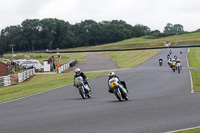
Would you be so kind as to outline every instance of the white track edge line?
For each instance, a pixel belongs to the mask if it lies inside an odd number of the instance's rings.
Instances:
[[[186,56],[187,63],[189,70],[190,79],[191,83],[191,93],[194,93],[193,87],[193,83],[192,76],[189,65],[188,56],[188,52],[189,54],[190,50],[189,48]]]
[[[175,133],[176,132],[189,130],[193,129],[200,128],[200,126],[196,126],[198,127],[187,128],[185,129],[173,130],[175,131],[163,132],[166,133]]]

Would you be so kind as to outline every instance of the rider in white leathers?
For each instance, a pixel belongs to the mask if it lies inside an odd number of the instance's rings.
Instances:
[[[109,76],[108,81],[109,90],[107,90],[111,93],[113,93],[112,88],[110,88],[109,84],[109,80],[113,78],[118,78],[119,82],[119,84],[122,84],[125,88],[127,91],[128,93],[128,90],[124,81],[120,81],[119,77],[115,75],[117,74],[113,73],[115,72],[111,72],[107,75]]]

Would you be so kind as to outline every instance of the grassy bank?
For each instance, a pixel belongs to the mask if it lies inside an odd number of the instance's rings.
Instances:
[[[190,67],[200,67],[200,48],[191,48],[189,53],[188,56],[189,63]],[[200,92],[200,70],[191,70],[193,82],[193,88],[194,92]]]
[[[60,51],[70,51],[93,50],[102,50],[119,49],[127,49],[144,48],[160,47],[164,47],[164,42],[169,41],[171,42],[172,46],[187,46],[196,45],[200,45],[200,40],[199,35],[200,37],[200,32],[196,32],[194,33],[186,33],[181,35],[177,35],[165,37],[160,38],[156,39],[149,39],[146,37],[135,38],[127,39],[126,40],[114,43],[107,44],[94,46],[84,47],[69,49],[64,49]]]
[[[159,50],[136,50],[132,51],[125,51],[117,52],[119,51],[113,52],[103,52],[106,54],[110,55],[112,57],[113,61],[117,62],[118,66],[121,68],[131,68],[136,66],[144,62],[150,58],[151,57],[155,55]]]
[[[5,87],[0,88],[0,102],[6,101],[9,100],[14,99],[25,96],[41,92],[49,90],[62,86],[70,84],[74,83],[73,82],[74,73],[63,73],[59,74],[48,74],[36,75],[33,77],[24,82],[20,83],[19,83],[16,85]],[[96,73],[87,73],[85,74],[89,77],[87,78],[92,78],[100,76],[107,74],[107,72],[98,72]]]

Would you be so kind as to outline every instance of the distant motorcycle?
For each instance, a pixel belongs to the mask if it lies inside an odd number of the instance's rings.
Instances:
[[[159,60],[159,65],[162,66],[163,61],[161,60]]]
[[[170,54],[167,55],[167,61],[170,57]]]
[[[85,99],[86,97],[91,98],[91,90],[88,85],[83,82],[83,78],[80,76],[76,78],[75,79],[74,83],[76,87],[77,87],[82,98]]]
[[[182,54],[182,50],[181,49],[180,54]]]
[[[119,83],[119,79],[115,77],[109,80],[109,86],[112,90],[116,97],[119,101],[122,101],[123,99],[128,100],[128,94],[126,93],[128,93],[126,89],[123,85]]]

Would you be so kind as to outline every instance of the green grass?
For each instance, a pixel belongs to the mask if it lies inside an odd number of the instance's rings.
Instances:
[[[60,74],[46,74],[36,75],[31,78],[27,81],[20,83],[19,83],[16,85],[5,87],[1,87],[0,90],[0,102],[1,102],[14,99],[25,96],[41,92],[49,90],[66,85],[71,84],[73,83],[74,73],[62,73]],[[88,78],[92,78],[100,76],[107,74],[107,72],[98,72],[94,73],[86,73],[86,74]]]
[[[191,48],[189,53],[188,56],[189,63],[190,67],[200,67],[200,48]],[[191,70],[193,83],[193,91],[196,92],[200,92],[200,70]]]
[[[200,92],[200,70],[191,70],[193,83],[193,91],[196,92]]]
[[[144,62],[150,58],[151,57],[155,55],[159,50],[135,50],[131,51],[122,51],[118,52],[120,51],[112,52],[103,52],[106,54],[110,55],[112,57],[113,61],[117,62],[118,66],[121,68],[131,68],[136,66]]]
[[[199,47],[197,48],[191,48],[189,54],[188,53],[188,58],[190,66],[191,67],[200,67],[200,48]]]

